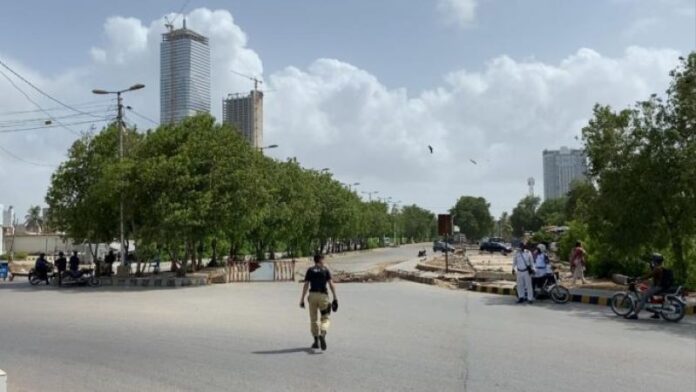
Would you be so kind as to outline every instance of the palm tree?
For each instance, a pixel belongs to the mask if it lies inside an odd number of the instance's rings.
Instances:
[[[42,230],[43,220],[41,216],[41,210],[40,206],[31,206],[28,211],[27,215],[25,217],[25,222],[26,228],[34,231],[40,234]]]

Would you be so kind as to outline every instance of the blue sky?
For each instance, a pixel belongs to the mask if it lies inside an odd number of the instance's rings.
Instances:
[[[264,140],[281,145],[270,153],[277,159],[296,157],[307,167],[330,167],[341,181],[362,183],[363,191],[377,190],[405,203],[417,203],[439,213],[445,210],[463,193],[487,197],[495,215],[512,208],[525,193],[527,176],[537,177],[538,191],[542,189],[541,150],[577,144],[575,139],[597,102],[623,107],[667,88],[669,70],[676,65],[677,57],[696,48],[696,0],[464,0],[242,1],[190,0],[185,9],[190,27],[211,37],[213,114],[219,116],[222,95],[250,89],[248,82],[227,72],[231,69],[262,76],[271,91],[266,95]],[[150,118],[158,119],[158,48],[164,15],[176,13],[185,1],[48,1],[4,1],[0,15],[0,57],[49,93],[72,104],[96,99],[89,91],[94,87],[115,88],[142,81],[148,87],[127,97],[128,103]],[[0,201],[24,211],[30,204],[42,204],[52,168],[27,163],[0,152]],[[75,136],[63,129],[0,134],[0,146],[33,163],[53,165],[61,161]],[[1,113],[36,108],[0,77],[0,122],[16,120]],[[54,105],[22,85],[43,107]],[[130,121],[142,128],[152,125],[131,115]],[[435,146],[436,154],[426,154],[428,144]],[[74,125],[75,131],[84,131],[89,125]],[[111,110],[104,102],[100,114]],[[468,159],[476,159],[480,165],[472,166]]]

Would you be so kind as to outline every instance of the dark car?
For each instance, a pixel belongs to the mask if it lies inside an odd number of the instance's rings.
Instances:
[[[505,255],[512,252],[512,248],[511,247],[499,242],[492,242],[488,241],[490,242],[485,242],[481,243],[480,247],[480,251],[487,252],[496,253],[494,252],[499,252]]]
[[[446,250],[449,252],[454,252],[455,248],[451,245],[443,241],[435,241],[433,244],[433,252],[442,251],[444,252]]]

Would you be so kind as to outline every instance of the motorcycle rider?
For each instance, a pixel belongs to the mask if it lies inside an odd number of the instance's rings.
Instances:
[[[634,312],[626,316],[627,319],[637,320],[639,314],[651,297],[660,293],[669,287],[664,286],[672,283],[666,284],[664,277],[665,277],[665,270],[663,267],[663,262],[664,260],[662,255],[658,253],[654,253],[651,257],[651,271],[642,277],[641,280],[652,278],[652,286],[642,294]],[[651,319],[658,319],[661,317],[657,314],[652,314]]]
[[[62,278],[67,268],[67,261],[63,252],[61,250],[58,255],[58,259],[56,259],[55,264],[57,268],[59,287],[62,283]]]
[[[70,275],[74,278],[79,278],[81,275],[79,268],[80,260],[78,256],[78,252],[77,251],[73,251],[73,255],[70,257],[69,262],[69,271]]]
[[[36,260],[34,269],[37,275],[40,279],[45,281],[47,285],[50,284],[48,276],[49,268],[49,264],[45,257],[45,253],[40,253],[39,258]]]

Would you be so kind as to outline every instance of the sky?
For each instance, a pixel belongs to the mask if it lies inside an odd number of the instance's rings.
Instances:
[[[595,102],[623,108],[669,87],[669,71],[677,65],[678,57],[696,49],[696,0],[423,0],[281,1],[163,0],[106,2],[89,0],[37,1],[0,1],[0,60],[45,92],[83,113],[64,108],[39,93],[2,67],[0,78],[0,204],[15,206],[20,218],[32,203],[42,205],[50,177],[79,133],[100,128],[116,111],[109,97],[91,95],[93,88],[116,89],[143,82],[147,88],[125,95],[127,121],[145,130],[159,120],[159,46],[166,16],[180,26],[183,12],[189,27],[211,38],[212,114],[220,119],[222,96],[252,89],[252,83],[230,71],[262,77],[265,91],[264,142],[280,146],[267,153],[277,159],[297,158],[306,168],[329,168],[340,182],[361,184],[357,189],[408,204],[415,203],[439,214],[448,210],[462,194],[486,197],[495,216],[512,209],[527,192],[527,178],[536,177],[536,194],[543,194],[542,150],[581,146],[576,137],[590,117]],[[65,126],[43,127],[48,114]]]

